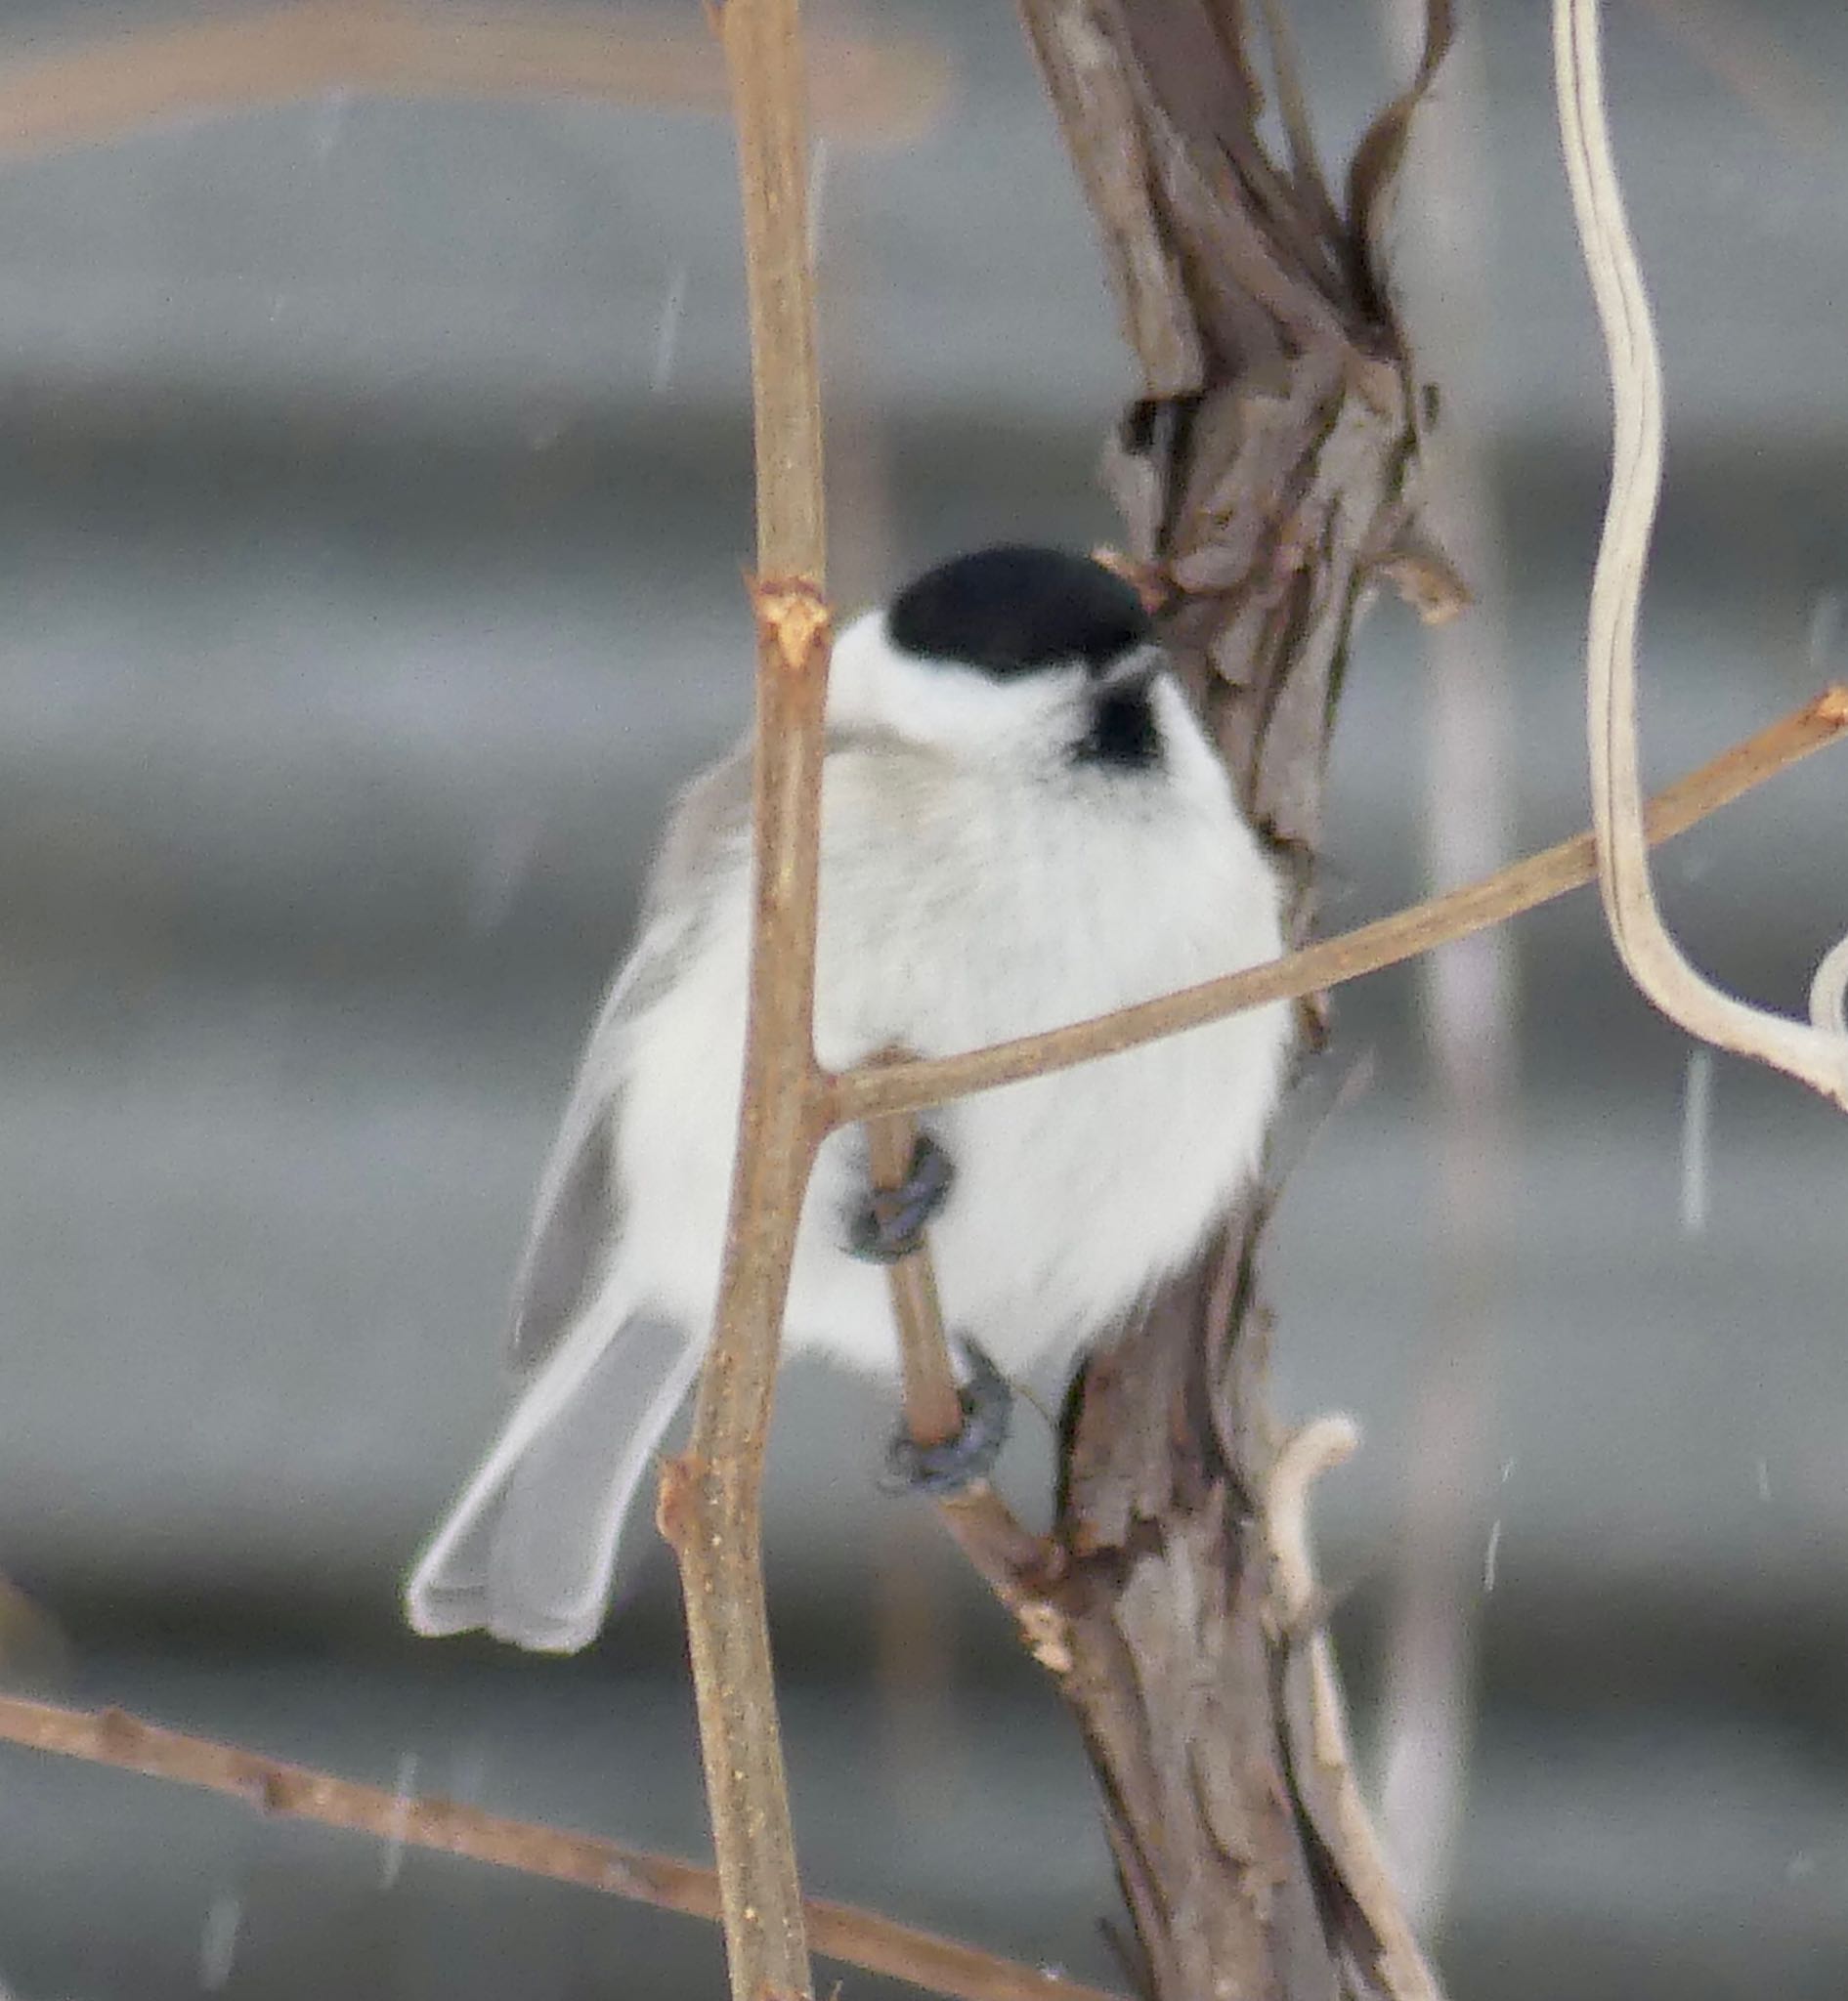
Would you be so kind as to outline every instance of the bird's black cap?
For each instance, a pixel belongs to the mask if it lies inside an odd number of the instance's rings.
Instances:
[[[1078,660],[1099,672],[1153,636],[1150,620],[1134,586],[1091,559],[1052,548],[1003,544],[954,558],[914,580],[894,601],[886,618],[889,641],[904,653],[964,662],[995,676],[1021,674]]]

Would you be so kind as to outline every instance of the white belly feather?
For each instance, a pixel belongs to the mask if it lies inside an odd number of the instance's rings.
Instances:
[[[816,1043],[824,1063],[842,1068],[890,1043],[939,1056],[1101,1012],[1272,957],[1279,949],[1274,882],[1220,785],[1150,786],[1143,817],[1089,813],[1067,784],[1023,785],[888,745],[831,752],[826,781]],[[1012,1085],[924,1116],[954,1161],[958,1178],[931,1235],[946,1318],[1013,1373],[1094,1337],[1186,1256],[1255,1171],[1289,1039],[1288,1009],[1273,1006],[1052,1077]],[[623,1255],[639,1297],[703,1326],[713,1311],[741,1069],[748,887],[742,863],[715,884],[693,960],[678,979],[671,1007],[653,1006],[629,1029],[622,1095]],[[847,1131],[826,1145],[804,1209],[785,1339],[882,1374],[897,1366],[883,1273],[844,1253],[845,1216],[865,1185],[863,1142]],[[1121,774],[1086,774],[1071,783],[1135,785]],[[842,825],[871,833],[844,846]]]

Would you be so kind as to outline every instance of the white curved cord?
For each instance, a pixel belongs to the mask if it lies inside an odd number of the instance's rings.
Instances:
[[[1848,1031],[1843,1022],[1843,992],[1848,983],[1848,938],[1827,956],[1815,980],[1809,1023],[1748,1005],[1716,987],[1692,965],[1664,924],[1654,893],[1644,826],[1637,731],[1635,639],[1638,608],[1661,480],[1662,425],[1660,367],[1648,300],[1626,220],[1607,127],[1601,61],[1599,0],[1554,0],[1557,107],[1576,220],[1610,360],[1614,409],[1612,486],[1592,589],[1587,638],[1587,715],[1594,819],[1601,860],[1600,888],[1612,940],[1631,978],[1659,1009],[1698,1038],[1777,1067],[1848,1110]]]
[[[1844,937],[1826,957],[1819,966],[1813,980],[1809,1000],[1812,1021],[1821,1031],[1848,1040],[1848,937]]]
[[[1319,1776],[1332,1787],[1347,1883],[1379,1942],[1378,1986],[1391,2001],[1444,2001],[1441,1990],[1406,1919],[1356,1779],[1342,1692],[1318,1600],[1308,1515],[1310,1488],[1322,1474],[1347,1461],[1359,1446],[1359,1426],[1346,1414],[1328,1414],[1310,1422],[1286,1439],[1272,1464],[1265,1504],[1265,1522],[1280,1608],[1287,1627],[1307,1639],[1311,1692],[1310,1745],[1297,1747],[1311,1757]]]

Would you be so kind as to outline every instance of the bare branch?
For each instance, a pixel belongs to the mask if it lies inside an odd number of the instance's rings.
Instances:
[[[677,1858],[494,1814],[437,1797],[411,1798],[218,1742],[164,1729],[115,1711],[85,1712],[0,1694],[0,1738],[52,1755],[121,1768],[236,1799],[266,1814],[302,1819],[608,1893],[625,1900],[716,1922],[721,1903],[715,1871]],[[815,1898],[804,1906],[815,1949],[832,1959],[963,2001],[1121,2001],[1121,1997],[838,1903]]]
[[[770,1653],[761,1555],[760,1491],[790,1272],[804,1193],[823,1130],[824,1080],[812,1048],[823,738],[831,625],[822,591],[825,554],[821,438],[797,0],[729,0],[720,19],[737,123],[752,355],[758,574],[753,592],[759,645],[753,772],[754,902],[740,1131],[717,1312],[686,1453],[663,1467],[659,1519],[679,1559],[734,2001],[792,2001],[812,1991]]]
[[[803,1195],[822,1133],[820,1075],[811,1044],[822,740],[829,632],[826,611],[811,585],[788,582],[755,585],[760,653],[755,767],[755,907],[741,1126],[716,1319],[686,1451],[663,1466],[658,1518],[679,1561],[735,2001],[802,1995],[811,1991],[771,1661],[761,1560],[760,1490],[779,1356],[782,1318]]]
[[[914,1111],[1118,1052],[1274,1000],[1304,998],[1411,958],[1499,923],[1591,882],[1596,876],[1595,838],[1588,831],[1469,884],[1273,961],[1075,1024],[951,1057],[860,1069],[835,1076],[828,1085],[828,1121],[836,1126],[902,1111]],[[1802,758],[1836,741],[1848,724],[1848,688],[1836,687],[1666,788],[1648,808],[1647,834],[1653,844],[1670,839]]]

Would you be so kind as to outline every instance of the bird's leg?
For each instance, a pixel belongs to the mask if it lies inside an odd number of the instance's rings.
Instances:
[[[918,1492],[936,1499],[954,1494],[990,1474],[1010,1432],[1013,1390],[990,1356],[974,1341],[964,1337],[960,1341],[969,1375],[958,1393],[965,1420],[956,1435],[938,1444],[919,1445],[902,1425],[888,1445],[886,1485],[890,1490]]]
[[[964,1421],[953,1437],[924,1446],[915,1441],[902,1424],[887,1451],[887,1485],[939,1498],[958,1492],[990,1473],[1010,1431],[1012,1394],[1008,1383],[987,1353],[972,1341],[961,1341],[968,1376],[958,1391]],[[920,1132],[904,1181],[892,1189],[870,1188],[862,1206],[848,1219],[848,1249],[858,1257],[883,1264],[895,1263],[920,1248],[925,1228],[940,1212],[954,1182],[956,1169],[947,1151],[927,1133]]]
[[[862,1206],[848,1218],[848,1249],[857,1257],[882,1264],[892,1263],[918,1250],[926,1226],[940,1211],[955,1179],[954,1165],[945,1150],[926,1133],[920,1133],[905,1180],[890,1190],[870,1189]]]

